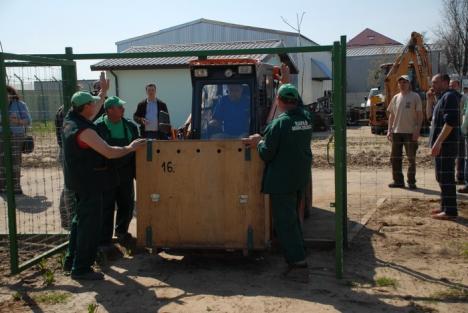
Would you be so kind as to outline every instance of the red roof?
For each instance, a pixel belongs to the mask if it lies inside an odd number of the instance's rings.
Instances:
[[[401,45],[401,43],[394,40],[379,33],[368,28],[367,28],[350,40],[348,41],[347,46],[350,47],[373,46],[374,45]]]

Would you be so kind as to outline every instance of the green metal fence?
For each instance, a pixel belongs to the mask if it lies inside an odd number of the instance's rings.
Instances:
[[[132,58],[148,58],[190,56],[203,57],[215,55],[276,54],[295,53],[320,52],[330,52],[332,57],[333,71],[333,97],[335,180],[335,198],[333,204],[335,212],[336,277],[341,278],[343,274],[343,249],[347,241],[347,193],[346,170],[346,39],[343,35],[340,40],[328,46],[291,47],[231,50],[187,51],[128,53],[73,54],[72,48],[66,48],[65,54],[19,55],[7,53],[0,53],[0,100],[3,131],[2,136],[5,143],[4,156],[4,163],[6,167],[7,189],[6,200],[8,216],[8,248],[10,259],[10,272],[16,273],[36,263],[41,259],[58,251],[66,246],[65,231],[57,226],[57,212],[53,212],[44,220],[29,216],[32,226],[35,222],[47,224],[50,218],[53,231],[49,228],[41,229],[36,233],[32,231],[25,231],[20,227],[22,219],[19,204],[20,199],[13,193],[12,153],[8,123],[7,95],[4,87],[7,83],[7,77],[17,77],[17,85],[22,86],[24,97],[29,93],[24,90],[24,82],[20,74],[7,75],[7,68],[23,68],[27,67],[42,68],[60,67],[60,76],[56,70],[49,70],[54,74],[47,77],[48,81],[58,81],[57,88],[60,92],[46,92],[40,78],[35,79],[40,88],[31,95],[31,108],[37,108],[35,117],[42,126],[35,124],[35,138],[40,138],[40,132],[47,133],[44,140],[52,142],[50,130],[47,126],[58,104],[63,103],[66,109],[70,106],[70,99],[76,88],[76,60]],[[35,188],[39,185],[53,185],[52,190],[45,188],[42,194],[46,201],[55,203],[63,184],[60,167],[57,161],[48,172],[42,167],[35,171],[36,179],[31,180],[31,187]],[[32,253],[27,253],[25,243],[29,236],[34,238],[35,242],[28,243],[30,247],[44,246],[46,250],[32,249]],[[58,154],[58,148],[52,143],[48,145],[56,148],[55,154]],[[52,236],[61,236],[58,240]],[[53,209],[58,205],[52,204]]]

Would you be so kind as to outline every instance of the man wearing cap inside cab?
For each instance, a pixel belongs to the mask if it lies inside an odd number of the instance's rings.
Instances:
[[[262,192],[270,195],[274,229],[284,254],[288,267],[284,274],[285,278],[301,282],[308,282],[309,276],[306,259],[302,230],[297,211],[297,202],[311,178],[311,166],[312,154],[310,146],[312,131],[312,116],[300,104],[299,94],[295,86],[291,84],[284,84],[279,89],[277,95],[277,102],[278,108],[282,113],[266,127],[263,139],[260,134],[255,134],[243,139],[244,144],[248,147],[257,147],[260,156],[266,165],[262,185]]]
[[[99,280],[104,278],[103,274],[94,271],[92,267],[96,257],[99,235],[102,224],[102,215],[103,193],[113,183],[112,174],[108,167],[107,159],[114,159],[122,157],[144,146],[145,141],[141,139],[132,142],[124,147],[109,146],[96,132],[96,127],[91,121],[100,110],[105,98],[108,88],[108,82],[102,72],[100,81],[101,89],[99,96],[93,96],[89,93],[80,91],[75,93],[71,98],[72,108],[66,116],[63,125],[62,142],[64,154],[64,174],[66,187],[74,193],[74,216],[71,227],[68,252],[64,262],[64,271],[71,271],[72,279]]]
[[[128,228],[133,215],[134,201],[134,186],[133,182],[135,175],[135,157],[134,152],[117,159],[110,160],[109,164],[112,170],[117,173],[118,181],[116,186],[104,194],[103,201],[103,221],[100,243],[98,244],[105,254],[112,246],[112,240],[114,225],[114,209],[116,204],[117,206],[115,233],[120,242],[125,243],[132,237],[128,232]],[[132,122],[124,117],[124,106],[126,102],[115,96],[106,99],[104,103],[105,114],[95,121],[98,134],[110,145],[124,147],[139,137],[137,126]]]
[[[423,118],[422,104],[420,96],[416,93],[411,91],[410,82],[408,75],[401,75],[398,80],[398,85],[400,92],[395,95],[391,100],[387,109],[389,113],[388,124],[387,139],[392,142],[391,155],[391,159],[393,182],[388,185],[391,188],[405,188],[404,177],[402,171],[402,158],[403,148],[404,146],[409,164],[407,174],[408,189],[416,189],[416,154],[418,146],[418,140]]]

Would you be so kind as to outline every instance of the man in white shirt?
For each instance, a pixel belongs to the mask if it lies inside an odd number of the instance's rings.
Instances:
[[[409,165],[407,175],[408,189],[416,189],[416,164],[415,159],[418,146],[418,140],[423,117],[421,97],[418,94],[410,90],[410,83],[408,75],[401,75],[398,80],[398,84],[400,92],[393,97],[387,109],[389,116],[387,136],[388,140],[392,142],[391,157],[393,183],[388,184],[390,188],[405,188],[404,177],[402,171],[402,160],[403,146],[405,149]]]
[[[155,96],[157,91],[155,84],[152,83],[145,86],[147,98],[138,103],[136,112],[134,114],[134,121],[140,125],[140,133],[142,137],[156,139],[165,140],[169,139],[171,130],[168,110],[166,104]]]

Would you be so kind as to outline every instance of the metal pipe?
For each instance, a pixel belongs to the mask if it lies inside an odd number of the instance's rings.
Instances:
[[[343,178],[341,169],[343,160],[341,150],[342,149],[341,145],[343,141],[341,127],[341,112],[343,109],[341,105],[342,104],[341,93],[341,74],[342,76],[340,53],[340,43],[334,41],[332,55],[333,69],[333,109],[335,128],[335,201],[334,205],[335,209],[335,227],[336,231],[335,236],[335,269],[337,278],[341,279],[343,275],[343,215],[341,182]]]
[[[24,84],[23,79],[22,79],[16,74],[13,75],[20,81],[21,87],[22,98],[24,99]]]
[[[67,248],[69,242],[67,241],[47,251],[42,254],[31,259],[22,264],[18,266],[18,271],[22,271],[36,264],[40,263],[41,260],[53,255]]]
[[[36,75],[34,75],[34,76],[38,82],[39,80],[41,92],[41,104],[39,114],[43,121],[44,125],[47,125],[46,113],[45,102],[45,98],[43,84],[42,80]]]
[[[133,58],[146,58],[169,57],[194,56],[199,57],[215,55],[234,55],[257,54],[278,54],[293,53],[316,52],[330,52],[334,46],[326,45],[324,46],[314,46],[292,47],[270,48],[241,49],[219,50],[209,50],[201,51],[197,50],[189,51],[178,51],[156,52],[143,52],[121,53],[108,53],[86,54],[74,54],[70,55],[58,54],[17,55],[8,54],[9,59],[14,59],[20,57],[25,61],[44,61],[46,59],[60,59],[77,60],[110,59]],[[37,60],[31,60],[28,58],[40,58]]]
[[[346,128],[346,107],[347,109],[346,96],[347,83],[346,79],[347,75],[346,70],[346,57],[347,47],[346,36],[340,36],[340,45],[341,47],[340,52],[341,74],[341,105],[342,109],[340,112],[341,116],[340,123],[340,131],[341,137],[340,144],[342,148],[340,152],[342,158],[340,172],[341,170],[342,179],[341,186],[342,194],[343,222],[343,242],[344,248],[348,248],[348,226],[347,203],[347,161],[346,157],[347,153]]]
[[[57,81],[58,88],[58,92],[60,96],[60,101],[62,105],[63,103],[63,94],[60,92],[62,88],[62,85],[53,75],[52,78],[56,83]]]
[[[116,74],[115,74],[113,70],[108,71],[111,73],[114,78],[115,82],[116,94],[117,97],[119,97],[119,87],[118,78]]]
[[[10,251],[10,270],[12,274],[18,273],[18,248],[16,222],[16,207],[13,182],[13,168],[11,138],[11,131],[9,123],[8,97],[6,89],[6,74],[5,59],[3,53],[0,53],[0,106],[2,122],[2,130],[4,154],[4,164],[6,171],[7,206],[8,210],[9,249]]]

